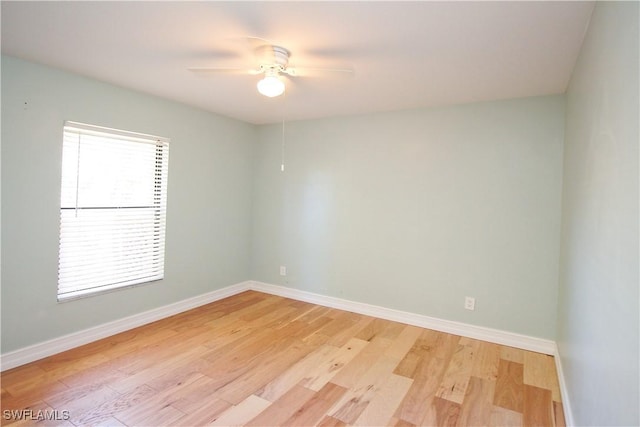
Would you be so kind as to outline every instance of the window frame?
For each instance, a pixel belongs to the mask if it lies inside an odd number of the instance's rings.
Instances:
[[[70,121],[65,121],[63,128],[62,166],[60,186],[59,233],[57,301],[64,302],[143,285],[163,280],[165,275],[166,217],[168,184],[169,138]],[[84,187],[84,194],[92,194],[89,200],[111,200],[103,206],[84,206],[80,200],[83,165],[81,155],[83,144],[90,150],[99,147],[119,159],[131,160],[132,164],[122,167],[129,171],[138,164],[148,170],[144,178],[141,192],[129,197],[147,199],[147,204],[128,206],[121,201],[127,199],[126,192],[89,191]],[[74,157],[65,170],[65,154],[72,144],[77,144],[77,165],[73,166]],[[73,168],[76,175],[75,187],[68,185],[70,172]],[[69,193],[71,187],[75,192],[75,206],[69,206]],[[89,255],[92,249],[84,250],[82,244],[87,244],[103,255]],[[85,160],[84,167],[95,164],[95,159]],[[118,179],[107,180],[100,180],[118,186]],[[135,227],[121,225],[131,219]],[[67,140],[77,136],[77,142]],[[148,165],[149,157],[154,164]],[[109,266],[114,268],[115,273],[109,270]],[[103,243],[112,240],[112,245]],[[98,229],[104,231],[100,237]],[[131,262],[137,256],[138,261]],[[97,190],[90,185],[89,189]]]

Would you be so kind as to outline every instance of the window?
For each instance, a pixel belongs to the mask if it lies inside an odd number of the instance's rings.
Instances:
[[[163,138],[70,122],[64,124],[61,193],[58,297],[60,301],[156,280],[164,278],[164,251],[169,141]]]

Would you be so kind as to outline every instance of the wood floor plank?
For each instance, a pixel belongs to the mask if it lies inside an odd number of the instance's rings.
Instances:
[[[250,335],[239,340],[233,340],[229,343],[201,357],[210,362],[209,366],[200,372],[206,375],[217,381],[217,385],[213,389],[217,389],[231,383],[237,378],[251,370],[251,367],[256,365],[263,355],[269,353],[275,353],[275,350],[281,346],[284,338],[282,333],[277,333],[273,330],[269,328],[265,328],[256,331]]]
[[[566,425],[563,406],[561,402],[553,401],[553,410],[555,426],[558,427],[565,427]]]
[[[8,392],[9,387],[16,384],[24,381],[25,379],[30,378],[37,376],[43,375],[46,371],[39,367],[37,363],[34,362],[24,365],[2,372],[2,388]]]
[[[381,334],[371,339],[370,343],[330,381],[347,388],[352,388],[365,371],[379,359],[384,356],[397,361],[396,365],[401,361],[412,346],[416,339],[422,332],[420,329],[398,324],[393,324],[393,330],[392,334],[383,335],[387,330],[383,330]],[[397,325],[403,326],[398,329]]]
[[[329,412],[332,416],[348,424],[353,424],[370,403],[384,382],[392,373],[398,362],[398,360],[390,356],[383,354],[370,368],[359,376],[354,384],[348,387],[349,389],[345,394],[334,406]]]
[[[115,416],[121,421],[130,425],[139,425],[146,422],[146,420],[152,417],[158,408],[162,408],[171,405],[182,397],[185,389],[204,377],[196,373],[171,389],[166,389],[161,392],[155,391],[146,395],[144,399],[124,410],[119,411]],[[168,414],[175,413],[173,414],[181,413],[183,416],[185,413],[178,410],[178,412],[169,412]]]
[[[165,369],[167,371],[147,381],[145,383],[158,392],[169,390],[175,390],[175,388],[183,386],[189,379],[194,377],[198,378],[202,376],[200,372],[208,366],[208,363],[199,358],[192,358],[194,359],[186,360],[172,368]]]
[[[244,294],[239,296],[242,298],[229,298],[221,302],[217,302],[212,306],[226,314],[231,314],[236,317],[236,318],[249,311],[269,304],[278,297],[270,295],[263,294],[256,292],[249,291]]]
[[[553,426],[553,415],[552,394],[550,390],[524,384],[523,424],[527,426]]]
[[[115,418],[113,417],[109,417],[111,418],[108,418],[103,421],[93,425],[92,427],[127,427],[127,426]]]
[[[183,313],[178,314],[173,318],[166,319],[158,321],[162,328],[175,331],[181,338],[187,336],[195,330],[199,330],[207,326],[206,323],[216,319],[221,318],[227,315],[224,311],[218,310],[211,307],[204,306],[195,309],[196,311],[193,316],[188,316]]]
[[[352,325],[331,337],[331,339],[325,343],[339,347],[343,346],[348,340],[352,338],[370,323],[374,319],[370,317],[363,315],[355,315],[356,321]]]
[[[320,346],[325,344],[330,340],[330,336],[326,335],[319,330],[318,330],[304,338],[303,339],[304,342],[309,345],[315,347]]]
[[[523,364],[512,362],[507,360],[501,359],[499,365],[498,373],[493,404],[497,406],[517,412],[522,414],[523,408],[524,391],[523,378]]]
[[[356,354],[333,378],[331,381],[346,388],[351,388],[358,384],[362,377],[382,356],[391,343],[391,341],[386,339],[373,339],[373,341],[365,345],[363,349]],[[354,339],[367,343],[367,341],[360,340],[358,337]]]
[[[119,393],[105,386],[97,390],[87,394],[73,401],[66,404],[60,409],[68,410],[70,415],[70,421],[74,424],[86,424],[86,421],[95,413],[95,409],[114,401],[115,401],[121,397]],[[151,394],[154,391],[147,386],[143,385],[141,387]],[[111,417],[111,414],[103,416],[101,420],[93,420],[98,422],[110,417]]]
[[[192,336],[183,340],[174,338],[148,346],[135,353],[126,355],[118,360],[117,365],[118,370],[131,375],[147,370],[157,369],[157,363],[161,361],[164,363],[169,360],[175,360],[181,357],[185,357],[185,350],[191,358],[194,348],[198,348],[199,354],[203,353],[206,348],[202,343],[202,338],[199,336]]]
[[[552,356],[542,354],[529,351],[524,351],[524,363],[523,380],[524,384],[530,385],[546,389],[551,390],[552,394],[553,401],[561,401],[558,382],[555,373],[555,364]]]
[[[331,317],[334,319],[321,328],[314,334],[311,336],[306,338],[305,341],[313,340],[315,342],[320,341],[316,339],[316,335],[321,335],[323,344],[333,337],[337,334],[353,326],[357,321],[358,316],[353,313],[336,310],[337,314]]]
[[[58,370],[59,369],[64,369],[71,364],[79,371],[107,362],[109,359],[108,355],[101,353],[94,353],[95,350],[89,346],[82,346],[70,352],[66,352],[53,356],[42,361],[38,362],[38,366],[44,370],[49,372]]]
[[[318,424],[333,405],[346,393],[347,389],[332,383],[327,383],[308,400],[294,413],[286,420],[281,424],[284,426],[310,426]]]
[[[490,427],[494,427],[515,426],[523,426],[522,413],[503,408],[498,406],[494,406],[491,411]]]
[[[297,323],[297,324],[308,325],[316,321],[321,318],[326,318],[327,320],[323,326],[329,323],[333,320],[331,317],[327,316],[331,309],[327,307],[319,306],[315,305],[311,305],[311,308],[302,313],[291,321],[280,327],[288,327],[292,324]],[[279,327],[275,329],[281,329]]]
[[[313,305],[308,303],[300,302],[290,302],[272,315],[270,314],[261,319],[263,327],[275,329],[279,329],[296,320],[300,319],[306,313],[313,309]]]
[[[391,420],[398,406],[413,383],[412,379],[397,375],[391,374],[387,378],[380,386],[370,402],[354,422],[353,425],[358,426],[364,426],[387,425],[388,421]]]
[[[394,371],[394,373],[415,379],[415,373],[418,366],[424,359],[429,357],[430,352],[435,351],[435,342],[437,338],[437,334],[430,330],[420,330],[420,333],[416,336],[414,342],[406,354],[403,357]]]
[[[68,411],[70,420],[50,420],[37,425],[90,426],[203,425],[391,425],[406,426],[429,425],[494,425],[507,426],[540,425],[565,426],[565,422],[553,358],[521,350],[267,294],[249,291],[1,373],[1,409]],[[2,419],[2,425],[29,425],[34,423]]]
[[[396,417],[416,425],[435,423],[438,418],[438,408],[436,404],[436,394],[439,389],[446,371],[455,352],[458,348],[460,337],[433,331],[425,330],[421,336],[420,348],[419,355],[419,361],[412,375],[414,382],[396,412]]]
[[[474,356],[474,360],[471,372],[471,375],[478,378],[486,379],[491,381],[495,381],[498,375],[501,347],[500,345],[486,342],[481,342],[476,354]]]
[[[402,328],[397,336],[386,351],[386,354],[401,361],[413,347],[415,342],[419,338],[424,329],[408,325],[402,325]]]
[[[389,339],[396,340],[402,331],[404,331],[409,325],[403,323],[392,321],[387,321],[388,325],[378,334],[379,337]]]
[[[422,356],[414,351],[409,351],[404,357],[394,371],[395,374],[404,376],[408,378],[414,378],[416,370],[419,364],[422,360]]]
[[[25,375],[22,381],[18,381],[8,384],[3,384],[4,387],[12,396],[17,397],[35,392],[42,387],[46,387],[50,389],[63,389],[68,387],[59,381],[62,378],[73,373],[82,371],[83,369],[72,364],[51,371],[42,371],[43,373],[35,375]]]
[[[139,422],[131,423],[128,425],[151,426],[167,426],[178,425],[181,419],[185,417],[184,413],[171,406],[164,406],[151,413],[147,414],[143,421]],[[93,426],[93,423],[88,424]]]
[[[251,321],[243,320],[243,316],[251,313],[255,310],[259,310],[264,307],[272,305],[274,301],[278,301],[277,296],[270,299],[257,299],[251,304],[245,304],[240,308],[228,313],[221,317],[213,318],[202,324],[212,328],[210,338],[223,337],[236,328],[242,323],[251,329],[264,326],[268,328],[268,323],[276,320],[290,312],[296,315],[300,312],[290,310],[287,304],[283,304],[278,310],[273,310],[263,316]]]
[[[238,377],[232,382],[218,389],[213,395],[231,403],[236,404],[263,387],[275,378],[278,374],[297,362],[311,352],[311,348],[300,341],[294,341],[289,345],[255,361],[250,370]]]
[[[432,404],[431,409],[426,415],[420,424],[423,426],[456,426],[463,425],[459,423],[461,408],[459,403],[456,403],[446,399],[442,399],[438,397],[435,397],[431,400]]]
[[[130,335],[126,331],[128,338],[124,340],[111,337],[107,338],[109,345],[104,354],[109,356],[110,361],[62,377],[59,381],[72,388],[84,386],[88,383],[103,384],[126,376],[125,367],[135,361],[147,358],[152,359],[152,355],[157,355],[159,350],[177,335],[176,331],[162,329],[158,331],[146,329],[144,333],[137,329],[135,334]]]
[[[339,349],[335,347],[326,345],[322,345],[313,351],[293,365],[260,389],[256,394],[258,396],[273,402],[287,392],[291,388],[302,380],[307,375],[312,372],[321,364],[326,360],[330,360]]]
[[[186,411],[179,408],[175,403],[170,406],[181,410],[186,414],[184,417],[180,418],[176,425],[185,426],[200,426],[209,425],[215,421],[223,413],[233,407],[233,405],[223,400],[208,397],[198,402],[198,406]]]
[[[395,339],[397,336],[406,325],[395,322],[391,322],[383,319],[373,318],[373,320],[369,323],[355,335],[355,338],[361,339],[365,341],[370,341],[375,337],[390,339]]]
[[[247,426],[281,426],[300,408],[317,393],[309,389],[296,385],[255,417],[246,423]]]
[[[474,358],[480,345],[478,341],[463,337],[461,339],[444,376],[436,395],[438,397],[462,404],[466,391],[473,367]]]
[[[525,350],[524,350],[504,345],[500,347],[500,358],[506,360],[510,361],[515,363],[524,364],[524,356]]]
[[[401,419],[398,419],[393,425],[393,426],[398,427],[416,427],[415,424],[413,424]],[[429,426],[433,426],[436,424],[432,424]],[[395,421],[395,419],[391,421]]]
[[[71,422],[77,425],[90,425],[99,423],[135,405],[154,394],[154,390],[143,384],[123,394],[109,391],[108,387],[92,396],[89,394],[90,400],[88,401],[84,398],[70,404],[68,406],[71,417]]]
[[[68,388],[57,392],[49,393],[44,397],[44,400],[53,407],[58,408],[62,408],[66,407],[74,401],[92,393],[96,392],[105,387],[107,383],[88,382],[86,385],[78,387]]]
[[[281,314],[289,311],[289,309],[282,307],[282,302],[279,298],[274,300],[270,299],[265,301],[266,303],[259,307],[252,307],[251,310],[247,310],[241,314],[237,316],[240,320],[243,320],[249,322],[260,320],[260,321],[264,321],[265,316],[269,315],[283,308],[283,312]]]
[[[356,338],[353,338],[339,348],[312,370],[306,373],[305,377],[301,380],[301,384],[310,389],[318,391],[322,388],[337,375],[357,357],[370,343]]]
[[[486,426],[490,424],[493,398],[494,399],[495,381],[471,376],[469,381],[464,399],[461,405],[461,409],[457,424],[461,426]]]
[[[317,424],[318,427],[345,427],[348,425],[342,421],[331,416],[327,415],[322,419],[320,423]]]
[[[118,365],[117,361],[121,358],[117,358],[110,362],[78,372],[63,378],[59,381],[64,384],[71,390],[77,390],[88,386],[91,387],[98,387],[125,379],[130,375],[125,372],[118,370]]]
[[[209,425],[214,426],[242,426],[255,417],[271,405],[271,402],[254,395],[251,395],[239,404],[232,407],[222,413],[219,417],[212,421]]]
[[[216,381],[208,376],[201,376],[192,381],[188,381],[184,384],[172,391],[175,393],[175,397],[170,404],[176,408],[187,414],[191,414],[200,410],[203,406],[207,406],[211,402],[218,400],[212,397],[212,393],[215,389]],[[230,403],[226,402],[228,406],[232,406]]]
[[[150,366],[123,379],[110,383],[109,386],[120,393],[125,393],[135,388],[140,384],[146,384],[158,380],[158,378],[164,379],[163,376],[175,369],[179,369],[185,364],[192,364],[201,356],[205,354],[209,350],[203,346],[199,346],[194,348],[184,350],[181,354],[177,354],[164,360],[162,359],[154,358],[155,362]]]
[[[247,322],[243,321],[238,321],[234,326],[230,325],[227,332],[221,331],[216,343],[212,343],[210,337],[205,346],[212,350],[201,358],[213,362],[233,359],[235,355],[253,354],[262,351],[267,351],[269,343],[275,335],[273,330],[267,327],[253,326],[248,326]]]
[[[252,322],[251,325],[260,325],[267,328],[277,329],[299,317],[301,313],[300,309],[287,303],[277,310],[275,310]],[[304,310],[307,311],[311,309],[305,306]]]
[[[150,326],[144,326],[127,331],[87,345],[82,347],[89,347],[91,351],[98,352],[107,357],[112,361],[116,358],[131,354],[147,347],[161,343],[163,344],[176,337],[179,333],[174,330],[166,328],[153,328]],[[72,358],[76,349],[67,352]]]

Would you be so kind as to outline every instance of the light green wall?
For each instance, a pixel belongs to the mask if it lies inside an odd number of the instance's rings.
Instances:
[[[564,99],[561,95],[517,100],[289,123],[286,127],[285,172],[280,171],[282,127],[276,125],[259,127],[254,178],[252,278],[308,291],[436,317],[551,339],[555,338],[559,247]],[[464,296],[476,297],[476,310],[472,312],[463,309]],[[287,278],[279,276],[280,264],[288,268]]]
[[[2,58],[2,353],[184,299],[249,279],[252,151],[257,132],[253,126],[181,105],[9,57]],[[62,126],[65,119],[162,136],[171,138],[167,220],[165,280],[130,289],[60,304],[56,302]]]
[[[639,214],[638,181],[640,100],[639,95],[639,4],[635,2],[605,2],[597,4],[567,93],[566,134],[564,158],[564,173],[561,265],[558,320],[558,344],[571,405],[576,425],[640,425],[639,404],[639,270],[638,260]]]

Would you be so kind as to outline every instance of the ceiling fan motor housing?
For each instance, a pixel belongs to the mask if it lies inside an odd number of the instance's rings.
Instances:
[[[280,46],[270,45],[263,45],[257,49],[258,53],[263,54],[265,58],[264,62],[260,65],[260,69],[267,75],[278,75],[278,73],[286,72],[287,67],[290,54],[289,50]]]
[[[290,57],[290,52],[286,49],[282,47],[278,46],[272,46],[274,58],[274,62],[280,65],[284,68],[288,65],[289,55]]]

